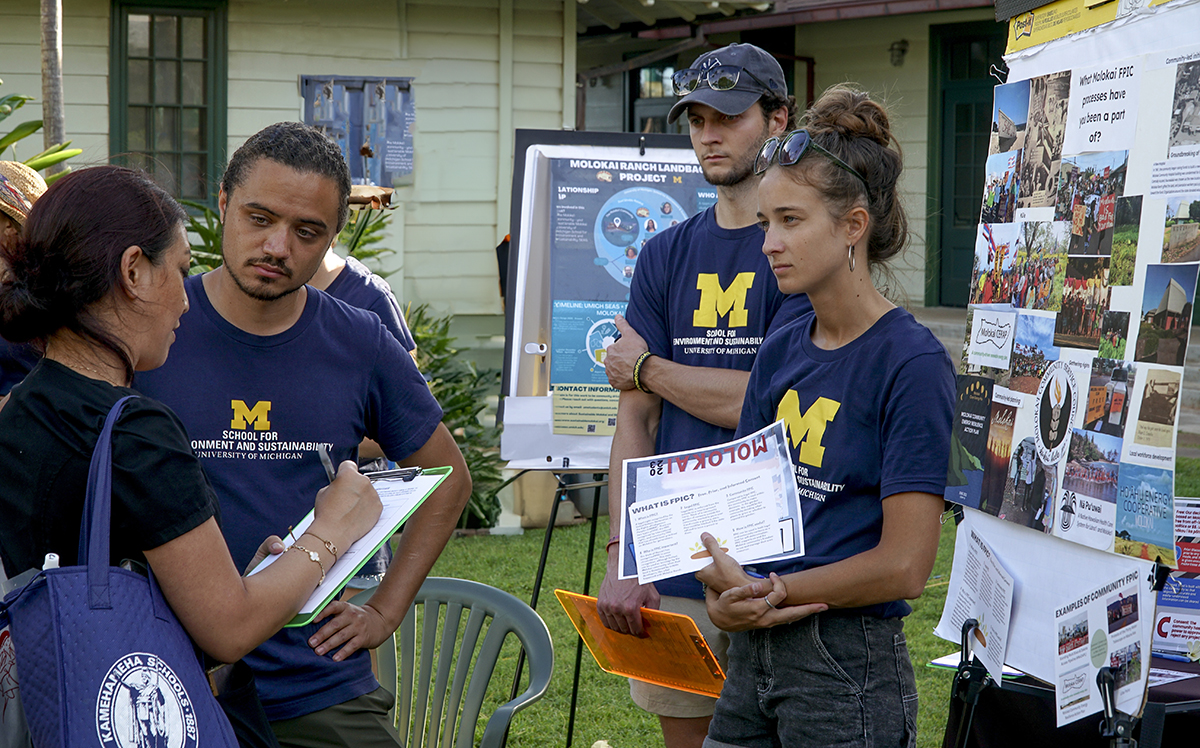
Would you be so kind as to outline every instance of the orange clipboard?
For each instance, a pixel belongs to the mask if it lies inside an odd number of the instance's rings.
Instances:
[[[598,615],[596,598],[556,589],[555,594],[576,629],[601,669],[607,672],[692,693],[714,697],[719,697],[725,679],[725,675],[694,621],[689,616],[644,608],[640,611],[648,637],[635,637],[605,628]]]

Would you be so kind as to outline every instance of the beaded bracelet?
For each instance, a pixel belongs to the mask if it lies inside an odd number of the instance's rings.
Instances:
[[[641,383],[640,378],[641,369],[644,363],[649,357],[653,355],[650,351],[644,351],[638,358],[635,363],[633,370],[633,383],[637,389],[647,394],[653,394],[650,390]]]

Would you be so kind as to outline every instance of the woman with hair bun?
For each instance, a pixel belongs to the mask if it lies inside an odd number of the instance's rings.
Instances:
[[[732,632],[728,675],[705,742],[707,748],[788,746],[915,746],[917,695],[901,619],[912,610],[905,601],[921,595],[937,553],[955,390],[952,365],[941,343],[906,311],[893,305],[874,285],[871,274],[905,247],[908,227],[897,187],[903,164],[884,108],[859,91],[839,86],[826,92],[806,114],[807,128],[767,141],[758,157],[759,217],[765,233],[764,249],[783,293],[807,293],[814,311],[780,329],[762,344],[750,376],[738,431],[743,436],[780,419],[785,421],[804,522],[805,557],[743,569],[705,533],[702,537],[715,562],[697,575],[707,586],[707,609],[715,625]]]
[[[138,394],[128,387],[134,372],[155,368],[165,361],[181,315],[189,309],[184,287],[190,255],[181,207],[143,174],[111,165],[72,172],[53,184],[31,209],[18,242],[0,251],[9,271],[0,282],[0,334],[9,341],[32,342],[45,354],[30,374],[12,390],[0,414],[0,560],[9,578],[41,565],[47,553],[59,554],[63,566],[75,565],[90,459],[108,411],[122,397]],[[111,564],[129,559],[151,567],[170,606],[197,645],[219,662],[234,662],[281,628],[311,595],[339,552],[366,533],[380,516],[381,504],[369,481],[346,461],[330,486],[317,494],[312,530],[264,572],[245,578],[235,567],[219,527],[219,505],[177,417],[164,404],[139,396],[127,404],[113,431]],[[261,546],[258,558],[285,550],[274,535]]]

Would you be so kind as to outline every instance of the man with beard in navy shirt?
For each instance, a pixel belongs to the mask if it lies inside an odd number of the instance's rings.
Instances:
[[[255,671],[260,698],[281,746],[400,746],[386,718],[393,697],[374,680],[367,651],[390,638],[455,526],[471,490],[470,475],[452,436],[441,422],[442,412],[406,350],[376,315],[353,307],[307,285],[347,218],[351,178],[339,148],[315,129],[295,122],[275,124],[252,136],[232,157],[221,184],[219,206],[223,227],[223,266],[186,282],[191,310],[182,317],[168,364],[137,376],[136,388],[170,406],[180,416],[221,503],[224,533],[236,563],[243,566],[253,557],[259,535],[284,534],[311,509],[311,497],[328,482],[315,447],[328,445],[335,463],[354,458],[364,436],[372,439],[399,465],[452,466],[454,471],[408,521],[391,567],[371,601],[361,607],[337,600],[327,605],[316,624],[282,630],[245,659]]]

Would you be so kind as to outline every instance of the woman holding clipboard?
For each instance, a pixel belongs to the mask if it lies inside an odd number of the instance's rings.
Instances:
[[[875,287],[871,274],[905,247],[908,228],[897,185],[903,166],[885,109],[861,92],[839,86],[826,92],[806,114],[807,128],[767,141],[758,157],[759,215],[765,234],[764,249],[783,293],[807,293],[815,311],[782,327],[761,345],[749,381],[738,431],[742,436],[780,419],[785,420],[804,521],[806,556],[749,569],[770,579],[758,581],[720,549],[708,533],[701,537],[715,561],[696,576],[707,585],[707,609],[715,625],[732,632],[728,675],[705,742],[706,748],[915,745],[917,694],[901,621],[912,609],[903,601],[920,596],[936,556],[955,393],[952,365],[942,345],[906,311],[895,306]]]
[[[0,556],[8,577],[42,566],[47,554],[58,553],[62,567],[86,562],[76,558],[90,460],[108,411],[121,398],[139,394],[128,387],[134,373],[158,367],[165,361],[181,316],[189,309],[184,287],[190,256],[182,207],[143,174],[111,165],[78,170],[60,179],[33,205],[19,240],[0,254],[0,335],[9,341],[34,343],[45,355],[0,406]],[[342,464],[334,482],[316,495],[312,530],[264,572],[247,578],[235,567],[219,526],[219,505],[178,418],[164,404],[138,396],[127,404],[113,431],[111,565],[128,560],[151,567],[168,603],[196,645],[218,662],[234,662],[288,623],[324,577],[337,555],[372,528],[382,511],[377,493],[350,461]],[[284,552],[279,537],[266,539],[251,567],[268,554]]]

